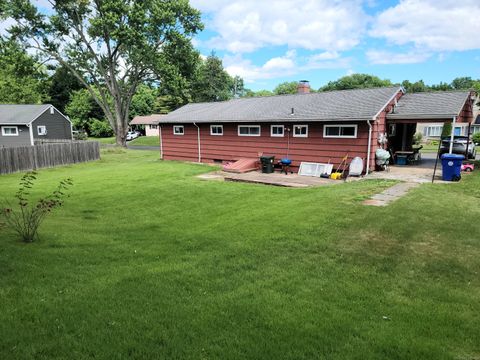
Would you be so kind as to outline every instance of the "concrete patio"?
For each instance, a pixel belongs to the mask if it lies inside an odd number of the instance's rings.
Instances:
[[[285,187],[304,188],[339,184],[343,182],[342,180],[334,180],[317,177],[301,176],[297,174],[286,174],[277,172],[269,174],[265,174],[258,171],[254,171],[245,173],[232,173],[221,171],[213,173],[205,174],[198,176],[200,179],[207,180],[213,180],[237,182],[243,182]]]

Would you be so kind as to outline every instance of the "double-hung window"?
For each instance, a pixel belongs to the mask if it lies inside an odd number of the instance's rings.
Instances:
[[[323,133],[324,138],[357,138],[357,134],[358,126],[355,124],[342,125],[338,125],[334,124],[336,125],[324,125],[324,135]]]
[[[293,137],[308,137],[308,125],[294,125],[293,128]]]
[[[47,131],[46,126],[37,126],[37,131],[39,136],[43,136],[47,135]]]
[[[173,128],[173,134],[176,135],[184,135],[184,126],[182,125],[174,125]]]
[[[238,128],[238,136],[260,136],[261,134],[261,129],[260,125],[239,125]]]
[[[210,128],[210,135],[218,136],[222,136],[223,134],[223,125],[211,125]]]

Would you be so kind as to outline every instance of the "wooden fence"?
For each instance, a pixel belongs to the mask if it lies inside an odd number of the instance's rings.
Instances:
[[[22,171],[26,171],[85,162],[100,159],[100,143],[91,141],[70,141],[68,142],[55,142],[32,146],[0,148],[0,175]]]

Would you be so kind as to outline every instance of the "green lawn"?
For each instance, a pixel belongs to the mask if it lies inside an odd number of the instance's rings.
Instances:
[[[135,139],[133,140],[128,143],[129,146],[159,146],[159,137],[157,136],[142,136]]]
[[[52,189],[60,178],[73,177],[75,184],[64,208],[45,221],[39,243],[23,244],[10,231],[0,233],[0,359],[444,359],[476,359],[480,357],[480,176],[477,171],[457,184],[423,185],[387,208],[365,207],[361,200],[389,186],[389,182],[363,181],[310,189],[293,189],[247,184],[197,180],[196,175],[210,170],[207,166],[159,161],[157,152],[106,150],[99,162],[40,171],[38,186],[42,190]],[[0,177],[0,197],[13,196],[20,174]]]
[[[87,140],[97,141],[101,143],[102,144],[115,144],[116,142],[116,141],[115,137],[99,138],[91,137]]]

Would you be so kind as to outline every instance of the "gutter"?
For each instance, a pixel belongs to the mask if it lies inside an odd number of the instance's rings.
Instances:
[[[193,123],[193,124],[196,128],[197,126],[197,134],[198,152],[198,161],[200,164],[201,160],[201,150],[200,133],[200,129],[198,125],[194,122]]]

